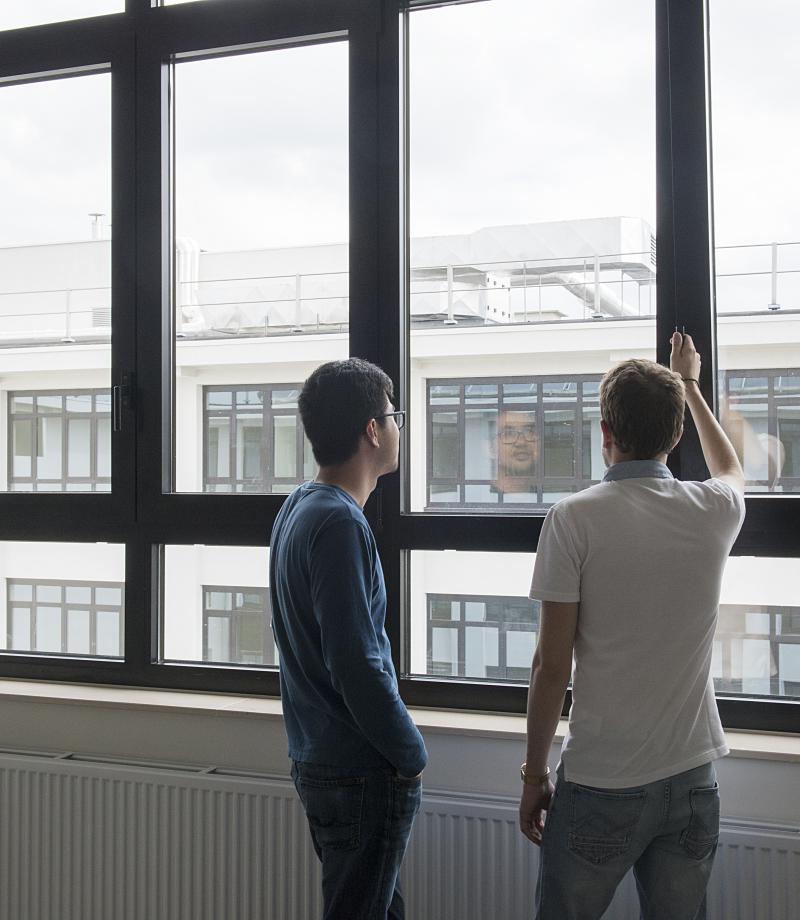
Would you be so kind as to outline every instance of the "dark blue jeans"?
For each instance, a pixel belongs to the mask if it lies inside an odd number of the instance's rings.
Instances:
[[[627,871],[633,868],[644,920],[705,920],[705,893],[713,862],[719,834],[719,792],[712,762],[694,769],[640,787],[623,789],[598,789],[567,782],[560,767],[555,793],[547,814],[541,847],[536,920],[599,920]]]
[[[415,816],[419,810],[421,795],[421,780],[400,778],[391,767],[362,769],[293,762],[292,777],[306,813],[315,850],[322,863],[323,920],[405,920],[404,902],[399,885],[399,872]]]

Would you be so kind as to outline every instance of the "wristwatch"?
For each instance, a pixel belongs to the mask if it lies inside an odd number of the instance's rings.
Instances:
[[[520,776],[524,785],[540,785],[548,779],[551,773],[549,766],[544,774],[536,777],[532,777],[526,773],[526,768],[527,764],[523,763],[520,767]]]

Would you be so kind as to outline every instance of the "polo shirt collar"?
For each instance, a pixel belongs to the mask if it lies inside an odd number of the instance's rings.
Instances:
[[[604,482],[614,481],[637,478],[651,478],[670,479],[674,478],[668,467],[664,464],[655,460],[631,460],[617,463],[608,468],[603,479]]]

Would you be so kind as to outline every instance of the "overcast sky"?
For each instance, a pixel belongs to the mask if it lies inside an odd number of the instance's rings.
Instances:
[[[545,5],[523,0],[493,0],[411,14],[411,228],[414,235],[468,232],[483,226],[619,215],[655,220],[654,4],[638,0],[579,0]],[[213,250],[343,241],[347,234],[347,45],[338,43],[178,65],[176,83],[178,232]],[[800,63],[794,46],[800,25],[800,11],[792,0],[765,0],[756,9],[749,0],[715,0],[712,5],[712,72],[717,244],[799,239]],[[0,245],[89,237],[91,211],[110,212],[110,79],[94,76],[0,89]],[[19,12],[63,10],[67,0],[0,4],[0,26],[19,25]],[[84,14],[118,9],[118,0],[74,0]]]

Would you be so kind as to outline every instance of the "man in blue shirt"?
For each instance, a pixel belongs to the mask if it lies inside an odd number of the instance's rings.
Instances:
[[[422,772],[428,759],[424,744],[400,697],[385,628],[386,590],[375,540],[362,509],[381,475],[398,469],[399,431],[405,415],[392,406],[392,382],[382,370],[359,358],[321,365],[305,382],[299,401],[300,415],[320,470],[315,480],[298,486],[287,498],[273,526],[270,557],[270,579],[274,633],[280,656],[281,693],[294,781],[305,809],[315,849],[322,863],[323,920],[402,920],[404,907],[398,884],[399,869],[420,801]]]

